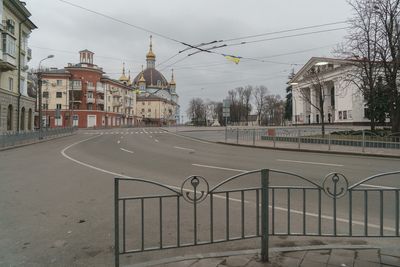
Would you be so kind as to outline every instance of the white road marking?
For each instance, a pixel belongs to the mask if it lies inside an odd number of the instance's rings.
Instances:
[[[159,142],[159,140],[155,139],[155,142]]]
[[[119,138],[123,139],[125,137],[122,136]]]
[[[138,132],[135,132],[135,134],[138,134]]]
[[[197,142],[205,144],[211,144],[215,145],[214,143],[200,140],[184,136],[176,134],[169,132],[163,132],[166,133],[182,138]]]
[[[143,132],[140,132],[140,134],[143,134]]]
[[[151,137],[153,136],[149,135],[150,138],[153,138]]]
[[[120,150],[125,151],[125,152],[133,154],[135,152],[122,148],[120,148]]]
[[[120,140],[119,141],[118,139],[117,144],[120,144]]]
[[[190,151],[194,152],[196,150],[193,149],[176,146],[174,146],[175,149],[186,150],[186,151]]]
[[[76,163],[89,168],[118,177],[124,178],[139,179],[144,179],[140,178],[132,177],[103,169],[96,167],[86,163],[82,162],[71,157],[66,154],[66,151],[72,147],[79,144],[90,140],[100,136],[101,135],[97,135],[92,137],[76,142],[64,148],[61,152],[62,156]],[[321,215],[321,218],[324,219],[333,221],[333,216]],[[349,220],[338,217],[335,219],[339,222],[349,223]],[[357,225],[364,226],[364,222],[352,220],[352,224]],[[368,223],[368,227],[373,228],[379,229],[380,227],[379,225],[373,224]],[[303,214],[303,212],[298,210],[290,209],[290,213]],[[275,206],[275,210],[283,211],[287,212],[287,208],[279,207]],[[318,214],[306,212],[306,216],[318,217]],[[384,230],[391,231],[395,231],[395,229],[391,227],[383,227]],[[179,187],[167,185],[169,187],[176,190],[181,190],[181,188]],[[240,199],[228,198],[235,202],[241,202]],[[226,199],[224,196],[213,195],[217,198]],[[244,201],[247,203],[256,204],[248,201]],[[190,192],[194,192],[191,190],[184,190]],[[207,165],[202,165],[205,166]]]
[[[342,167],[345,165],[335,164],[328,163],[312,162],[303,161],[289,160],[281,159],[277,159],[277,161],[284,162],[298,163],[303,164],[320,165],[329,166]]]
[[[227,168],[215,166],[206,165],[196,164],[191,164],[194,166],[208,168],[215,169],[224,170],[238,172],[247,172],[247,170],[243,170],[235,169]]]

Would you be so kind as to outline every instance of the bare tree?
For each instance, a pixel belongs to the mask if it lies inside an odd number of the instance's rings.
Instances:
[[[382,62],[384,72],[384,76],[388,92],[389,100],[391,124],[392,124],[392,132],[400,132],[400,0],[375,0],[373,8],[377,15],[379,22],[379,31],[380,35],[378,44],[379,48],[380,59]]]
[[[354,13],[353,17],[349,21],[350,25],[350,29],[346,37],[347,43],[340,53],[352,59],[348,61],[353,66],[346,76],[346,80],[357,87],[362,94],[367,102],[368,111],[368,116],[370,120],[371,131],[375,130],[377,114],[379,106],[378,99],[376,98],[378,89],[382,87],[378,82],[382,74],[382,64],[380,63],[379,46],[380,33],[379,28],[379,20],[374,7],[374,3],[369,0],[348,0],[349,3],[353,9]]]
[[[247,85],[243,91],[243,102],[245,115],[246,121],[246,125],[248,125],[249,117],[249,115],[251,111],[251,105],[250,103],[253,90],[253,87],[250,85]]]
[[[266,104],[265,98],[268,92],[268,88],[262,85],[261,86],[257,86],[254,91],[254,95],[256,107],[257,117],[258,121],[258,125],[261,125],[262,117],[261,118],[264,109],[265,107],[265,102]]]
[[[204,102],[201,98],[194,98],[190,100],[188,109],[187,110],[187,114],[192,123],[197,126],[199,125],[203,125],[206,119],[206,110]]]

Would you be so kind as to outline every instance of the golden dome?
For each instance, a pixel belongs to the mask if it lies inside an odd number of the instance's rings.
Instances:
[[[152,36],[150,36],[150,46],[149,51],[146,55],[146,58],[149,59],[155,59],[156,56],[155,55],[152,50]]]
[[[140,75],[140,77],[138,81],[138,83],[146,83],[146,81],[144,77],[143,64],[142,66],[142,71]]]
[[[126,82],[130,80],[128,79],[130,78],[126,77],[125,72],[125,63],[123,63],[123,69],[121,77],[120,76],[119,81]]]

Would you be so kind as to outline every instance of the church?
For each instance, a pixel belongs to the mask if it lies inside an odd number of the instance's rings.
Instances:
[[[131,83],[129,77],[126,77],[124,72],[120,79],[120,81],[124,80],[132,86],[137,94],[136,114],[143,125],[155,125],[159,126],[166,125],[174,125],[179,123],[179,108],[178,101],[179,97],[176,91],[176,82],[175,82],[173,70],[172,69],[171,78],[169,82],[168,81],[161,72],[156,69],[156,56],[153,51],[152,36],[150,36],[150,41],[149,50],[146,56],[146,67],[137,75]]]

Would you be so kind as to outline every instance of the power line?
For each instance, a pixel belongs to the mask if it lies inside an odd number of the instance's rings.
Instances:
[[[251,35],[240,37],[222,40],[218,41],[219,42],[227,42],[234,41],[238,40],[245,39],[253,38],[263,36],[272,35],[289,32],[298,31],[307,29],[318,28],[328,26],[341,24],[348,23],[347,21],[339,21],[337,22],[327,23],[323,24],[307,26],[292,29],[269,32],[261,34]]]

